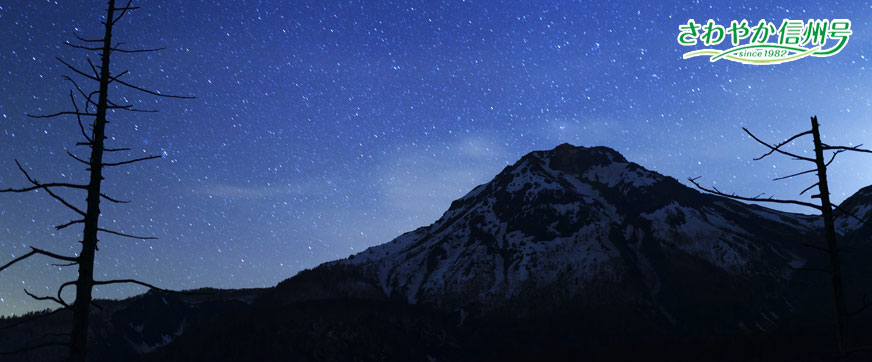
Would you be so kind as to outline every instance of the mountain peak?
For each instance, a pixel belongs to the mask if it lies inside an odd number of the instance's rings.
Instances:
[[[602,146],[589,147],[577,146],[567,143],[563,143],[551,150],[535,152],[540,158],[548,161],[548,165],[551,169],[558,170],[572,174],[581,174],[593,167],[598,166],[607,166],[614,163],[628,163],[628,161],[618,152],[610,148]]]
[[[657,296],[677,271],[675,266],[696,265],[725,279],[748,273],[772,275],[776,279],[789,275],[788,265],[803,262],[785,247],[807,222],[794,216],[700,194],[672,179],[628,161],[619,152],[607,147],[584,147],[562,144],[553,149],[529,153],[501,172],[491,181],[477,187],[457,201],[433,224],[402,235],[389,243],[376,246],[338,263],[362,267],[388,295],[401,297],[412,303],[427,302],[448,307],[477,303],[495,308],[511,304],[520,305],[542,293],[558,292],[567,298],[584,294],[600,286],[625,281],[642,285],[655,299],[651,303],[661,303]],[[768,241],[764,246],[758,242],[760,237]]]
[[[511,177],[526,183],[531,176],[524,173],[533,173],[532,177],[540,180],[542,176],[553,181],[564,180],[563,185],[581,183],[590,185],[596,188],[600,186],[607,188],[614,188],[621,192],[625,193],[634,188],[647,187],[663,179],[662,175],[644,168],[627,160],[623,155],[611,148],[603,146],[585,147],[564,143],[550,150],[536,151],[529,153],[523,157],[515,164],[503,171]]]

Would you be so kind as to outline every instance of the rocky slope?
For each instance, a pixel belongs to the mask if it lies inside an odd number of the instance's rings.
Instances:
[[[721,298],[728,289],[736,297],[745,295],[757,305],[741,313],[724,313],[721,318],[735,327],[764,329],[791,308],[793,301],[785,296],[797,269],[805,264],[810,250],[801,246],[817,221],[814,217],[775,211],[697,192],[672,179],[628,161],[616,151],[604,147],[584,148],[564,144],[552,150],[533,152],[502,171],[491,182],[479,186],[460,199],[434,224],[405,234],[392,241],[330,265],[354,265],[367,271],[387,295],[399,296],[410,303],[425,303],[455,310],[473,304],[486,311],[506,308],[518,313],[529,313],[580,298],[590,305],[610,306],[618,300],[633,300],[636,308],[650,309],[673,325],[694,324],[709,325],[712,321],[693,320],[703,306],[691,307],[690,302],[724,304],[748,302]]]

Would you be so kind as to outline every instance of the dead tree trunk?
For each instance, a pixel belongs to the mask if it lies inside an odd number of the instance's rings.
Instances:
[[[769,151],[754,160],[759,160],[776,153],[791,157],[796,160],[814,163],[814,168],[774,179],[781,180],[813,173],[817,174],[817,182],[800,192],[800,196],[817,187],[819,193],[810,197],[820,199],[820,205],[805,201],[777,199],[770,197],[748,197],[725,193],[715,188],[706,188],[697,183],[697,178],[687,179],[701,190],[721,196],[744,201],[800,205],[819,210],[823,221],[826,246],[807,245],[827,253],[829,264],[829,269],[817,270],[827,272],[830,277],[835,306],[837,351],[840,360],[845,361],[851,353],[857,351],[849,346],[848,331],[848,323],[849,317],[871,306],[865,299],[863,304],[856,312],[848,313],[846,295],[843,283],[842,266],[840,260],[835,223],[834,209],[839,209],[844,215],[865,222],[856,216],[831,203],[827,173],[827,168],[834,160],[838,154],[848,151],[867,153],[872,153],[872,150],[859,148],[861,146],[832,146],[822,142],[817,117],[813,116],[811,120],[811,129],[794,135],[779,144],[770,144],[759,139],[747,129],[742,129],[752,138],[759,143],[767,147]],[[785,150],[789,144],[798,139],[807,135],[812,135],[814,148],[814,158],[803,156],[797,153],[793,153]],[[827,150],[832,152],[828,160],[824,157]]]
[[[117,203],[124,203],[105,194],[101,190],[104,169],[159,158],[155,155],[114,162],[105,162],[104,155],[109,152],[129,151],[129,148],[106,148],[106,136],[107,114],[109,110],[136,112],[157,112],[153,110],[136,109],[132,104],[123,105],[112,101],[108,96],[110,85],[126,88],[160,97],[175,98],[194,98],[166,94],[131,84],[120,79],[127,71],[115,74],[111,72],[111,54],[116,53],[137,53],[158,51],[162,49],[126,49],[121,47],[122,43],[112,44],[113,27],[127,12],[139,8],[131,5],[131,0],[124,7],[116,7],[116,0],[108,0],[103,30],[103,37],[98,39],[86,39],[76,35],[83,45],[66,42],[63,44],[76,49],[99,52],[100,61],[97,67],[88,59],[89,71],[82,71],[58,58],[62,64],[80,76],[97,83],[97,89],[87,94],[71,77],[63,77],[75,87],[69,94],[74,110],[30,117],[47,118],[70,115],[76,116],[83,141],[75,145],[91,148],[87,161],[67,150],[69,156],[86,166],[89,173],[88,184],[56,183],[41,183],[34,179],[20,163],[16,162],[19,169],[30,183],[31,187],[2,189],[0,193],[12,192],[17,193],[42,190],[81,217],[55,227],[58,231],[73,225],[82,224],[81,251],[77,257],[66,256],[31,247],[31,251],[0,267],[0,271],[34,255],[42,255],[69,263],[60,266],[78,266],[78,278],[59,285],[56,296],[36,296],[25,290],[26,294],[38,300],[49,300],[58,303],[63,311],[73,311],[73,326],[68,341],[52,341],[8,352],[0,352],[0,355],[18,353],[46,346],[62,344],[69,347],[69,362],[84,362],[87,356],[89,321],[92,303],[93,286],[127,283],[137,284],[152,289],[165,290],[134,279],[94,280],[94,263],[101,232],[123,237],[146,240],[155,238],[137,236],[99,227],[101,200]],[[85,208],[79,208],[53,191],[60,188],[87,192]],[[62,296],[63,288],[75,286],[76,298],[73,303],[67,303]],[[82,117],[93,117],[90,134],[86,130]],[[78,106],[75,91],[83,102],[83,109]],[[96,94],[97,100],[92,99]]]
[[[827,250],[830,266],[831,282],[833,290],[836,313],[836,336],[839,353],[842,359],[846,358],[848,351],[847,330],[848,316],[837,241],[834,222],[833,208],[830,199],[827,176],[827,164],[824,158],[824,146],[821,141],[818,122],[816,116],[811,118],[812,133],[814,145],[816,169],[817,168],[819,194],[811,197],[819,197],[821,201],[821,209],[824,225]]]
[[[78,278],[76,282],[76,297],[73,307],[73,327],[71,332],[70,349],[70,360],[74,362],[83,362],[86,356],[89,318],[94,280],[94,259],[97,248],[100,210],[100,197],[101,193],[105,131],[108,100],[108,88],[110,80],[110,58],[112,50],[112,30],[114,23],[115,0],[108,0],[107,12],[102,48],[98,96],[95,118],[91,140],[90,171],[90,180],[88,185],[86,199],[87,205],[83,232],[82,247],[79,257],[79,264]]]

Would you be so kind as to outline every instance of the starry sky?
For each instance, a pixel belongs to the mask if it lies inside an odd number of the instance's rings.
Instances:
[[[111,113],[108,131],[111,146],[133,148],[131,155],[162,154],[163,159],[107,170],[104,190],[134,202],[125,206],[103,203],[102,225],[130,233],[153,235],[159,240],[138,241],[103,235],[95,266],[97,278],[134,277],[170,289],[268,287],[316,264],[350,255],[436,220],[453,201],[529,152],[565,143],[611,146],[636,163],[681,180],[702,175],[701,183],[752,195],[762,192],[792,198],[812,179],[772,182],[772,178],[801,170],[804,165],[778,158],[752,162],[763,150],[740,131],[743,126],[774,142],[808,128],[810,115],[819,116],[826,141],[845,144],[872,143],[872,79],[866,54],[872,50],[871,7],[864,2],[676,1],[183,1],[143,1],[116,26],[115,38],[131,47],[168,47],[158,54],[115,55],[112,70],[131,69],[127,80],[157,90],[198,97],[192,100],[163,99],[112,88],[110,95],[160,113]],[[82,155],[75,118],[33,119],[25,116],[68,109],[69,86],[61,77],[69,73],[54,57],[86,67],[86,52],[61,46],[76,32],[85,37],[100,38],[104,1],[46,1],[2,0],[0,12],[0,188],[27,185],[13,164],[16,158],[40,181],[85,181],[86,171],[64,153],[70,149]],[[771,66],[753,66],[702,58],[682,59],[682,53],[699,48],[678,46],[676,35],[688,18],[726,23],[734,19],[852,19],[854,33],[841,54]],[[0,195],[0,262],[27,253],[29,244],[68,255],[79,251],[80,228],[52,229],[76,216],[42,193]],[[22,290],[51,295],[59,283],[74,279],[74,270],[47,266],[47,260],[34,258],[0,273],[0,315],[9,315],[52,306],[31,301]],[[846,155],[830,171],[834,199],[838,202],[872,181],[868,158]],[[96,287],[97,297],[118,298],[143,292],[142,287]],[[70,199],[82,203],[85,195],[69,194]]]

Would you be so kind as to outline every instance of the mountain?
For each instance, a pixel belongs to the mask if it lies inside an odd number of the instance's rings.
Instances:
[[[770,295],[775,299],[773,308],[787,307],[790,302],[774,296],[788,286],[796,268],[805,264],[808,252],[802,248],[797,238],[809,234],[817,222],[815,217],[775,211],[697,192],[672,179],[628,161],[616,151],[605,147],[584,148],[563,144],[552,150],[532,152],[498,174],[491,182],[477,187],[453,204],[438,221],[341,261],[326,265],[352,265],[365,269],[387,294],[401,297],[410,303],[425,303],[451,309],[475,304],[488,311],[505,307],[524,313],[583,295],[587,302],[597,303],[597,288],[619,288],[617,297],[638,299],[639,306],[659,311],[660,316],[676,324],[686,322],[681,317],[686,303],[709,296],[713,298],[733,287],[737,293],[753,292],[758,300]],[[746,326],[765,326],[774,318],[762,309],[740,321]]]
[[[872,186],[867,186],[854,194],[841,203],[835,213],[836,217],[836,228],[839,233],[849,238],[861,232],[865,232],[864,234],[869,235],[872,229],[866,220],[872,220]]]
[[[329,262],[263,290],[217,291],[182,294],[152,292],[123,301],[113,302],[94,312],[94,360],[141,359],[147,361],[271,360],[328,361],[604,360],[801,361],[832,351],[830,289],[826,275],[799,270],[827,265],[823,254],[802,244],[820,241],[819,217],[782,212],[697,192],[669,177],[646,169],[607,147],[580,147],[564,144],[550,150],[532,152],[453,203],[438,221],[342,260]],[[863,259],[869,246],[870,225],[842,215],[837,223],[844,242],[857,254],[845,256],[852,300],[859,301],[869,284],[872,268]],[[25,333],[0,335],[0,347],[20,346],[24,337],[34,338],[63,322],[61,315],[43,319]],[[869,186],[847,200],[840,206],[859,218],[872,216],[872,190]],[[856,339],[872,339],[868,317],[853,330]],[[0,321],[0,329],[17,321]]]

